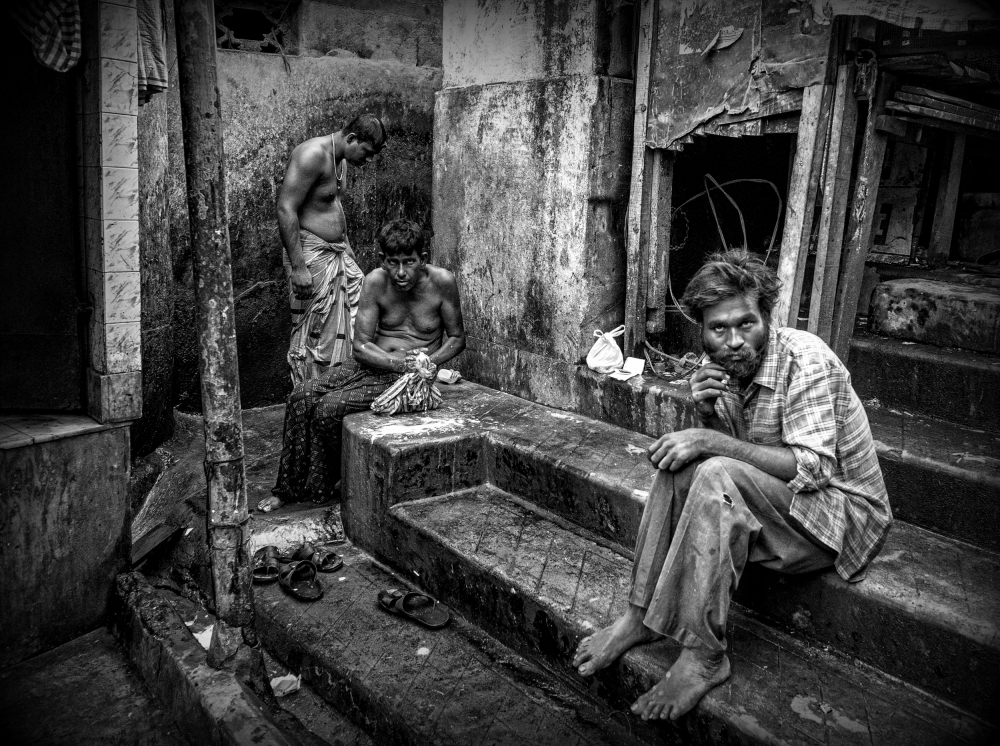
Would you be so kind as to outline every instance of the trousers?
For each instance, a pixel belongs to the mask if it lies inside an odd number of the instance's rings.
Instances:
[[[748,560],[784,573],[805,573],[832,566],[837,554],[809,535],[789,513],[793,494],[783,481],[744,462],[724,457],[711,457],[692,464],[675,473],[659,471],[653,481],[639,529],[633,567],[630,603],[645,610],[644,625],[656,632],[671,637],[684,646],[726,650],[726,624],[731,599]]]

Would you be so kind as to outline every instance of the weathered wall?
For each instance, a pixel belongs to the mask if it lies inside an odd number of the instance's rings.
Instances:
[[[290,325],[274,206],[288,154],[300,141],[335,131],[358,112],[370,112],[384,118],[391,143],[369,166],[360,170],[349,169],[343,202],[351,240],[364,271],[374,268],[374,235],[384,222],[404,215],[430,226],[431,149],[434,93],[441,85],[441,70],[392,62],[336,57],[287,57],[288,71],[280,55],[218,50],[219,81],[225,128],[227,186],[240,359],[240,382],[244,407],[281,402],[290,388],[285,360]],[[174,323],[176,352],[175,381],[178,402],[184,409],[200,409],[192,283],[179,118],[172,117],[169,137],[171,234],[176,291]]]
[[[411,65],[440,67],[442,58],[441,37],[441,0],[424,0],[420,2],[405,0],[306,0],[299,11],[299,50],[302,55],[331,54],[335,56],[346,54],[374,60],[389,60]]]
[[[117,574],[128,568],[131,543],[127,488],[129,465],[129,434],[126,426],[0,451],[0,566],[4,567],[0,611],[0,669],[60,644],[102,624]]]
[[[630,169],[633,83],[608,75],[612,21],[603,0],[527,4],[508,1],[475,4],[446,0],[444,11],[445,88],[437,96],[435,114],[434,228],[438,261],[457,272],[470,341],[458,365],[466,375],[488,385],[556,406],[577,406],[571,376],[592,345],[594,328],[611,329],[623,320],[625,257],[623,230]]]

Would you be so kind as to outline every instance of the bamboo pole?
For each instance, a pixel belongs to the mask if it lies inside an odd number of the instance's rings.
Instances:
[[[206,458],[205,465],[208,498],[207,529],[216,616],[207,662],[214,667],[230,670],[259,694],[270,695],[255,629],[249,551],[248,513],[243,459],[244,455],[225,183],[222,120],[217,80],[214,8],[212,0],[175,0],[179,83],[199,339],[199,358]]]

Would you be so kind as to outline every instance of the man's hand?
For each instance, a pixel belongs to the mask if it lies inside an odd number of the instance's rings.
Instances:
[[[422,347],[407,352],[404,359],[407,371],[418,372],[423,378],[428,380],[432,379],[436,376],[437,366],[427,358],[422,364],[418,364],[418,355],[422,354],[427,355],[427,348]]]
[[[695,460],[704,456],[712,455],[715,451],[711,447],[715,439],[723,436],[716,431],[700,428],[691,428],[684,430],[665,434],[655,441],[648,449],[648,457],[655,468],[675,472],[683,468]]]
[[[303,300],[310,298],[313,294],[313,281],[311,273],[307,267],[302,267],[297,269],[293,269],[290,276],[290,281],[293,292],[298,299]]]
[[[709,420],[715,413],[715,403],[717,398],[726,391],[726,386],[729,380],[729,375],[721,365],[711,362],[698,369],[693,375],[690,382],[692,394],[698,416],[703,421]]]

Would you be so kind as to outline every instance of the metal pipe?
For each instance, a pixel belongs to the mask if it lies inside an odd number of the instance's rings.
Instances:
[[[257,692],[270,695],[255,629],[244,458],[230,246],[226,200],[223,125],[217,79],[214,7],[212,0],[175,0],[178,70],[199,340],[199,358],[206,458],[205,469],[208,490],[207,533],[217,619],[207,657],[211,666],[233,671]]]

